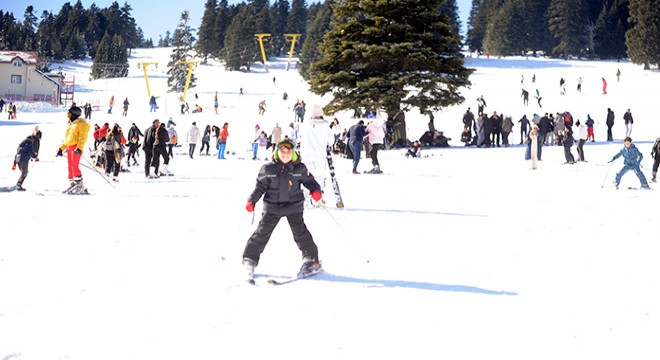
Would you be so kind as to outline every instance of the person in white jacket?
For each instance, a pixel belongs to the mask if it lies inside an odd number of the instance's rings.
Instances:
[[[575,124],[578,128],[577,138],[578,140],[577,150],[578,154],[578,160],[576,161],[580,161],[585,162],[584,152],[583,147],[586,142],[588,137],[588,133],[585,125],[581,124],[579,120],[577,120]]]
[[[189,155],[192,160],[193,156],[197,142],[198,143],[200,139],[200,132],[197,126],[196,127],[196,122],[193,122],[191,127],[188,131],[186,140],[189,144]]]
[[[321,191],[324,192],[325,187],[329,181],[327,181],[330,173],[327,158],[327,148],[333,145],[334,141],[334,136],[329,122],[323,116],[322,110],[319,105],[314,105],[312,118],[308,121],[304,122],[300,124],[300,154],[302,160],[317,181],[321,187]]]

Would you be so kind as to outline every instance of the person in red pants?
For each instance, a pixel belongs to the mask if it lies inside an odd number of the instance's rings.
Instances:
[[[62,156],[64,151],[67,150],[68,172],[68,178],[70,182],[69,188],[63,192],[66,194],[76,194],[85,193],[85,188],[82,182],[82,175],[79,166],[81,156],[89,135],[90,126],[84,119],[80,117],[82,112],[80,108],[76,106],[72,106],[68,111],[67,115],[69,122],[66,131],[64,140],[57,152],[56,156]]]

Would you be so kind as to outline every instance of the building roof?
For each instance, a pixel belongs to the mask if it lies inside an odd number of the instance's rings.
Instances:
[[[37,52],[29,51],[0,51],[0,63],[11,63],[14,59],[19,58],[28,65],[37,65]]]

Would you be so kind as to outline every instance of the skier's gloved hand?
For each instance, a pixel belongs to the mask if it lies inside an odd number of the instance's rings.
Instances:
[[[250,201],[248,201],[246,205],[246,207],[245,207],[248,212],[253,212],[254,210],[254,206],[252,202]]]
[[[311,195],[312,199],[317,202],[321,200],[322,199],[322,195],[321,191],[317,190],[316,190],[311,193]]]
[[[61,149],[58,149],[57,153],[56,154],[57,157],[62,156],[63,156],[63,153]]]
[[[14,163],[12,167],[12,170],[15,170],[16,168],[16,163]]]
[[[82,155],[82,150],[78,149],[77,149],[73,152],[78,155]]]

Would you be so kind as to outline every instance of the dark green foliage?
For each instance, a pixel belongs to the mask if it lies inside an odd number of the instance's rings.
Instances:
[[[459,50],[459,35],[454,32],[446,17],[440,15],[438,10],[441,0],[410,1],[394,0],[385,2],[352,0],[347,0],[333,4],[334,20],[321,45],[322,59],[312,64],[309,72],[311,90],[318,95],[332,94],[332,98],[323,110],[328,114],[358,107],[373,109],[384,109],[390,115],[416,107],[421,111],[441,109],[465,101],[459,93],[459,88],[471,85],[468,78],[472,71],[464,67],[464,62]]]
[[[579,56],[586,54],[588,48],[586,39],[587,35],[588,15],[583,0],[552,0],[548,12],[548,22],[550,32],[557,42],[552,51],[555,55],[568,59],[570,55]]]
[[[631,27],[626,34],[627,53],[633,63],[639,64],[643,64],[647,70],[651,65],[660,65],[660,8],[657,3],[657,0],[630,0],[629,10]]]
[[[308,31],[302,47],[301,62],[299,69],[302,76],[307,80],[309,80],[309,68],[311,64],[321,59],[322,55],[319,46],[322,42],[325,34],[330,28],[333,12],[331,4],[331,0],[326,0],[318,11],[314,21]]]
[[[128,64],[127,47],[121,35],[110,36],[110,34],[106,33],[99,44],[91,69],[91,75],[92,79],[123,77],[128,76]]]

